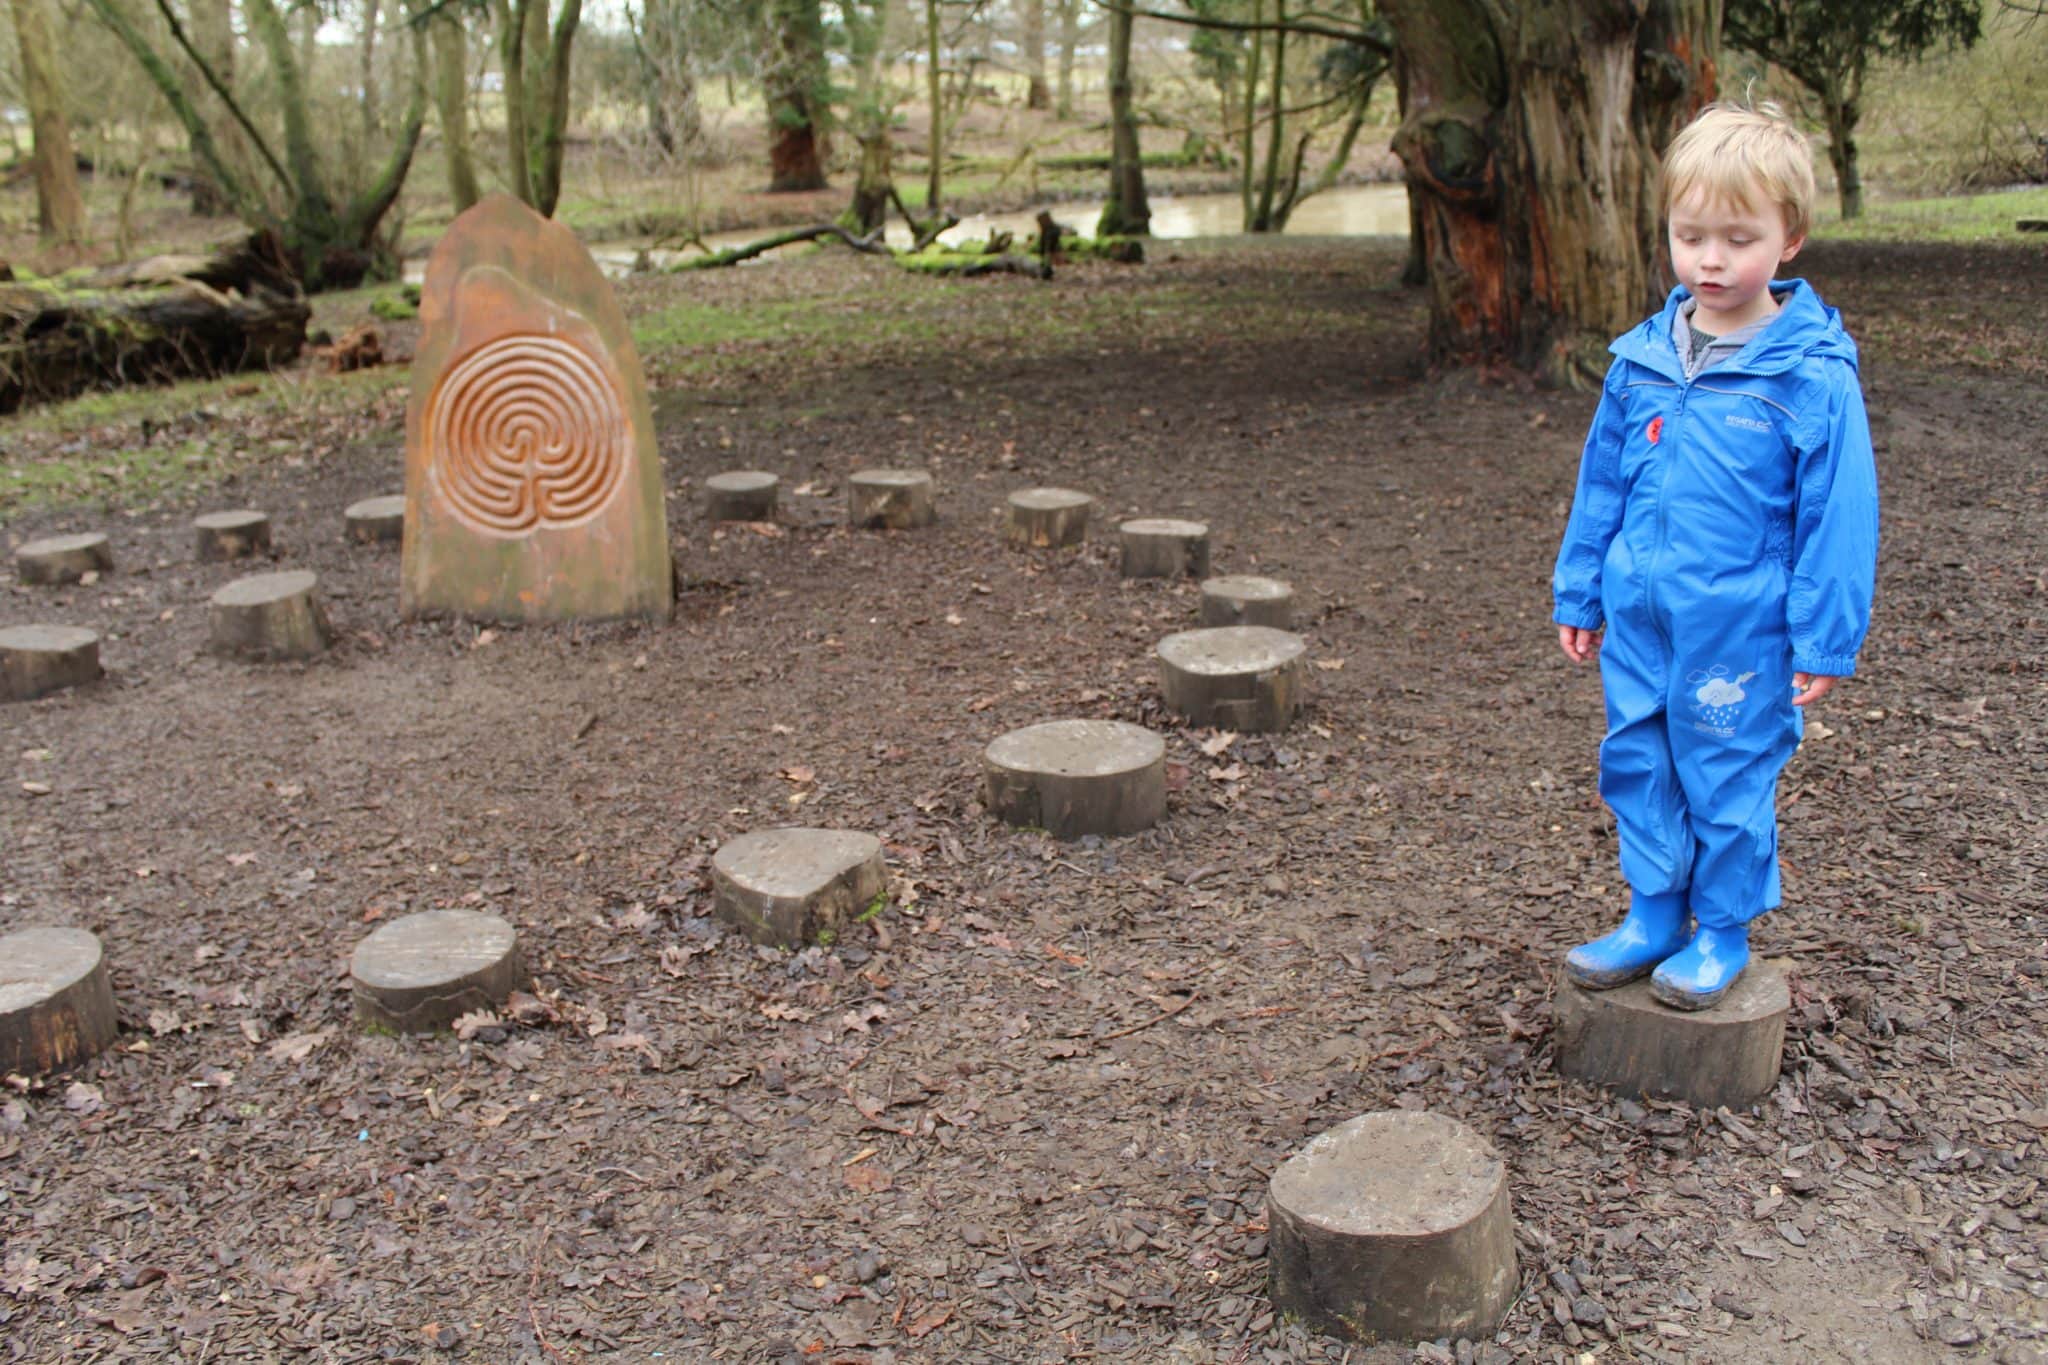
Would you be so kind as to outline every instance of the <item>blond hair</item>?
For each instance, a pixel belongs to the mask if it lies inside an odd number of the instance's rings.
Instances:
[[[1809,146],[1778,104],[1766,101],[1753,106],[1727,101],[1709,104],[1675,137],[1664,155],[1660,212],[1668,219],[1673,205],[1700,191],[1710,203],[1732,204],[1756,210],[1762,198],[1781,212],[1789,239],[1799,240],[1809,231],[1816,190]]]

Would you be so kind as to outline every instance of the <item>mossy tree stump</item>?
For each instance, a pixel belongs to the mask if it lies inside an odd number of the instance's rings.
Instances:
[[[100,944],[92,933],[78,928],[40,927],[0,936],[0,1073],[35,1075],[66,1068],[99,1052],[114,1040],[117,1030],[115,1007]]]
[[[862,914],[886,891],[886,872],[879,840],[868,834],[847,830],[783,827],[741,835],[719,848],[711,861],[715,914],[757,943],[789,947],[834,940],[841,926]]]
[[[14,555],[19,582],[30,585],[58,585],[78,582],[88,573],[103,574],[113,569],[113,558],[106,534],[89,532],[45,538],[26,543],[17,549]]]
[[[262,512],[249,509],[238,509],[201,515],[194,520],[196,557],[203,562],[223,561],[249,557],[268,551],[272,542],[269,517]]]
[[[779,501],[780,479],[775,474],[762,471],[731,471],[710,476],[705,482],[706,516],[713,521],[767,522],[775,520]]]
[[[850,476],[848,483],[848,521],[854,527],[902,530],[932,525],[936,520],[933,478],[922,470],[881,469],[861,471]]]
[[[1042,828],[1060,839],[1086,835],[1125,835],[1149,828],[1161,818],[1166,808],[1165,745],[1159,736],[1140,726],[1118,721],[1073,719],[1048,722],[1009,732],[989,744],[984,753],[984,799],[989,811],[1010,825]]]
[[[1702,1108],[1746,1107],[1770,1094],[1780,1071],[1791,994],[1781,971],[1765,962],[1754,960],[1724,998],[1709,1010],[1677,1011],[1654,1000],[1648,979],[1597,993],[1562,982],[1553,1003],[1555,1058],[1559,1072],[1625,1095],[1680,1099]]]
[[[1289,632],[1258,626],[1208,628],[1174,634],[1161,641],[1156,652],[1162,666],[1162,693],[1169,707],[1187,716],[1192,724],[1250,732],[1283,731],[1299,713],[1305,687],[1305,641]]]
[[[25,701],[90,682],[103,676],[99,656],[99,635],[86,628],[56,625],[30,625],[0,629],[0,700]]]
[[[500,917],[471,911],[437,910],[411,914],[385,925],[358,944],[351,958],[351,976],[357,1019],[365,1028],[400,1033],[430,1033],[448,1029],[461,1014],[500,1007],[514,991],[529,985],[513,927]]]
[[[1200,578],[1208,573],[1210,561],[1209,527],[1204,523],[1172,519],[1136,519],[1122,523],[1119,528],[1121,547],[1121,576],[1128,578],[1174,577],[1189,576]]]
[[[1248,575],[1230,575],[1207,579],[1201,585],[1200,622],[1207,627],[1248,625],[1290,630],[1293,623],[1294,591],[1288,583],[1270,578]]]
[[[346,508],[344,516],[347,537],[352,541],[365,544],[389,543],[396,544],[403,541],[405,510],[405,500],[403,494],[381,496],[360,500]]]
[[[1323,1333],[1361,1342],[1480,1338],[1490,1334],[1515,1297],[1518,1283],[1506,1167],[1479,1134],[1450,1118],[1417,1110],[1368,1113],[1317,1136],[1275,1171],[1268,1188],[1270,1287],[1274,1309]]]
[[[224,586],[211,597],[209,611],[211,646],[219,653],[265,660],[309,659],[325,650],[332,636],[317,594],[317,577],[308,570],[250,576]]]
[[[1056,488],[1035,488],[1013,492],[1007,498],[1006,542],[1013,546],[1037,548],[1057,548],[1080,544],[1084,539],[1094,498],[1076,490]]]

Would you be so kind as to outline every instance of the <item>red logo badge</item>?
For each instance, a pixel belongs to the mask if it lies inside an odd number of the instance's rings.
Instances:
[[[1648,439],[1651,444],[1659,443],[1664,422],[1663,416],[1659,416],[1652,419],[1647,426],[1646,432]]]

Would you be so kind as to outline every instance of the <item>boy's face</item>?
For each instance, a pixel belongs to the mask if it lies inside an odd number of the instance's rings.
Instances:
[[[1675,274],[1698,301],[1692,326],[1710,335],[1723,335],[1772,315],[1775,310],[1767,289],[1778,266],[1793,259],[1803,244],[1803,238],[1789,238],[1780,211],[1767,203],[1759,208],[1743,202],[1711,199],[1703,189],[1695,189],[1672,206],[1669,225],[1669,243]]]

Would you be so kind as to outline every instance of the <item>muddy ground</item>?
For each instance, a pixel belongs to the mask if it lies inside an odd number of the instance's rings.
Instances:
[[[108,529],[120,570],[89,589],[0,585],[0,622],[76,622],[105,632],[105,683],[0,713],[0,929],[76,923],[104,938],[125,1029],[117,1047],[75,1074],[0,1092],[0,1353],[13,1360],[1383,1361],[1418,1352],[1350,1347],[1275,1321],[1265,1297],[1265,1181],[1308,1136],[1367,1109],[1428,1106],[1485,1133],[1512,1169],[1523,1292],[1495,1337],[1421,1358],[1742,1362],[2048,1358],[2042,1144],[2048,1138],[2044,640],[2048,402],[2039,338],[2048,278],[2039,250],[1816,246],[1803,264],[1860,335],[1887,504],[1880,615],[1859,677],[1827,700],[1783,786],[1787,907],[1759,925],[1760,947],[1793,975],[1794,1010],[1778,1089],[1751,1113],[1619,1102],[1553,1073],[1548,1028],[1559,955],[1620,913],[1612,823],[1595,796],[1598,679],[1557,656],[1546,591],[1591,398],[1420,373],[1421,312],[1393,244],[1291,242],[1161,248],[1150,265],[940,286],[840,255],[624,289],[643,320],[682,301],[789,322],[713,346],[649,350],[685,593],[670,626],[525,629],[399,620],[395,554],[343,543],[342,506],[400,486],[401,370],[343,419],[252,422],[243,472],[171,501],[18,514],[0,537]],[[1046,482],[1091,490],[1105,515],[1196,515],[1213,525],[1217,569],[1292,579],[1314,661],[1312,705],[1294,730],[1217,745],[1162,713],[1150,649],[1196,615],[1191,585],[1121,582],[1106,526],[1077,554],[1005,552],[992,519],[1008,489]],[[345,957],[376,922],[432,906],[485,906],[516,923],[555,1020],[460,1040],[363,1038],[352,1029]],[[1146,835],[1065,845],[993,824],[977,805],[978,750],[1006,729],[1068,715],[1154,725],[1173,762],[1169,817]],[[707,857],[734,834],[791,822],[876,832],[895,873],[891,906],[826,950],[757,951],[708,920]],[[204,653],[206,595],[243,570],[189,562],[190,516],[242,503],[273,513],[280,565],[317,570],[342,642],[311,666],[253,667]],[[935,471],[943,522],[913,534],[849,533],[834,518],[849,471],[905,463]],[[784,475],[787,524],[713,532],[693,513],[703,477],[743,466]],[[854,322],[829,349],[801,345],[818,318]],[[126,426],[92,440],[179,439]]]

